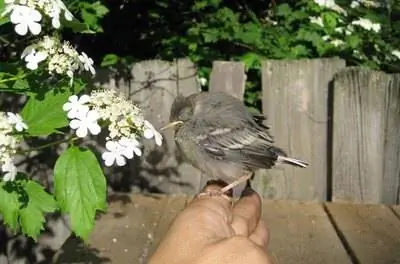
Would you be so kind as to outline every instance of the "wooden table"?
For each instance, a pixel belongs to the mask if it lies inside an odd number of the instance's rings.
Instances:
[[[263,200],[263,216],[270,231],[270,246],[269,251],[274,263],[334,264],[359,263],[384,264],[400,263],[400,206],[342,204],[334,203],[306,203],[295,201],[279,201]],[[114,195],[110,200],[108,212],[99,218],[90,239],[90,244],[85,246],[76,239],[70,239],[64,246],[58,262],[63,263],[136,263],[141,264],[146,262],[167,230],[170,222],[192,197],[185,196],[172,196]]]

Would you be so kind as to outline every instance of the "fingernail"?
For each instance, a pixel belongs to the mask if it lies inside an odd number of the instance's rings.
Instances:
[[[249,186],[246,186],[242,192],[241,195],[241,197],[244,197],[253,195],[255,192],[256,191]]]

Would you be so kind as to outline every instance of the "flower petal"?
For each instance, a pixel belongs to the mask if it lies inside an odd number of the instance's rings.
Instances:
[[[33,35],[38,35],[41,31],[41,25],[39,23],[33,22],[29,24],[29,28],[30,30]]]
[[[109,152],[105,152],[102,154],[102,158],[104,161],[106,166],[112,166],[113,162],[114,164],[115,156],[112,154],[114,153]]]
[[[24,36],[26,35],[28,30],[28,25],[26,24],[24,24],[20,23],[22,24],[17,24],[14,29],[15,29],[15,32],[19,35]]]
[[[78,99],[80,100],[76,100],[81,104],[84,104],[90,101],[90,96],[85,94],[83,95]]]
[[[83,138],[87,136],[88,132],[88,130],[86,126],[81,123],[81,125],[76,131],[76,135],[81,138]]]
[[[94,135],[98,135],[101,131],[101,127],[96,123],[93,123],[89,125],[88,128],[91,134]]]
[[[71,120],[69,124],[70,128],[75,129],[79,128],[81,125],[81,121],[76,119],[72,119],[74,120]]]
[[[143,132],[143,136],[148,139],[149,139],[153,138],[154,134],[152,130],[150,129],[145,129]]]
[[[118,155],[115,157],[116,163],[118,166],[124,166],[126,163],[126,159],[122,156]]]

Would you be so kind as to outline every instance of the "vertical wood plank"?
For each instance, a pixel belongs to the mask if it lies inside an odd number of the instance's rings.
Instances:
[[[214,61],[212,70],[210,78],[210,82],[209,91],[214,91],[224,92],[229,94],[241,100],[243,100],[245,89],[245,83],[246,79],[244,63],[242,62],[216,61]],[[244,183],[234,188],[234,196],[237,196],[244,187],[246,183]],[[203,176],[201,180],[201,186],[204,186],[208,179],[208,176]]]
[[[389,77],[389,84],[387,88],[387,93],[385,105],[386,120],[385,133],[384,166],[381,202],[387,204],[400,204],[400,74],[394,74]]]
[[[399,83],[397,78],[395,83],[392,76],[384,73],[360,68],[350,68],[341,72],[335,78],[334,87],[333,152],[332,177],[333,181],[333,201],[342,201],[362,203],[396,203],[398,194],[400,169],[399,124]]]
[[[327,197],[327,169],[328,165],[327,150],[327,130],[329,118],[328,113],[328,101],[329,85],[337,71],[345,67],[345,61],[333,58],[331,59],[316,59],[310,60],[306,59],[289,61],[275,60],[270,60],[262,62],[263,111],[267,118],[266,124],[270,126],[275,145],[285,150],[289,156],[301,159],[310,163],[309,167],[305,169],[298,168],[288,165],[279,165],[270,170],[260,172],[256,174],[255,181],[256,190],[265,197],[277,199],[292,199],[314,201],[324,201]]]
[[[246,77],[244,70],[244,63],[240,62],[216,61],[214,61],[212,70],[210,78],[210,84],[209,91],[219,91],[224,92],[243,100],[244,93],[245,89],[245,85]]]

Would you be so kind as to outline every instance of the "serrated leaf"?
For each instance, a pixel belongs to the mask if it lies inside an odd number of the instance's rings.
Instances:
[[[31,96],[21,112],[21,115],[28,126],[27,132],[31,135],[36,136],[45,136],[50,134],[56,131],[56,129],[64,127],[68,125],[68,120],[66,114],[61,107],[68,101],[68,97],[73,94],[68,88],[63,91],[56,91],[51,90],[44,94],[44,98],[39,98],[35,95]]]
[[[89,150],[76,147],[71,147],[64,152],[58,159],[55,165],[54,171],[55,175],[55,195],[62,211],[70,214],[71,227],[74,232],[83,239],[86,239],[94,226],[95,220],[95,215],[97,210],[105,211],[106,205],[106,181],[102,170],[94,154]]]
[[[326,12],[322,14],[322,19],[324,23],[325,26],[330,30],[334,30],[337,26],[337,19],[336,15],[332,12]]]
[[[22,186],[23,190],[25,191],[28,197],[28,201],[27,205],[20,209],[20,217],[19,221],[21,226],[21,228],[25,235],[32,237],[35,241],[38,236],[43,228],[45,221],[45,213],[54,212],[57,208],[57,206],[53,196],[46,192],[42,186],[34,181],[33,180],[23,181]]]
[[[99,18],[104,16],[105,15],[109,12],[109,9],[99,1],[96,2],[92,4],[92,8],[95,10],[96,14]]]
[[[13,231],[16,231],[18,226],[18,217],[19,213],[20,205],[17,192],[13,189],[13,187],[10,182],[0,182],[0,214],[3,218],[4,223],[8,225]]]
[[[119,59],[119,57],[115,54],[106,54],[103,59],[101,63],[101,67],[105,67],[113,65],[117,63]]]
[[[257,54],[252,52],[247,52],[249,53],[245,53],[241,58],[241,61],[243,61],[245,65],[245,70],[247,71],[252,68],[259,68],[261,63],[260,62],[261,58],[260,55]]]
[[[276,15],[280,16],[284,16],[288,15],[292,11],[291,7],[287,4],[286,3],[284,4],[279,4],[276,9]]]

